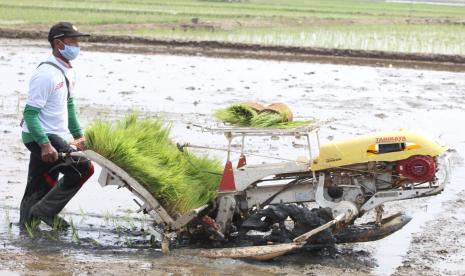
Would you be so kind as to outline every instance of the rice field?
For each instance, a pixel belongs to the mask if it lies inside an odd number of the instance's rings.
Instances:
[[[222,41],[268,45],[321,47],[330,48],[394,51],[399,52],[465,55],[465,6],[420,4],[377,1],[364,1],[346,0],[342,1],[322,0],[246,0],[242,1],[210,0],[140,0],[130,1],[124,0],[102,1],[89,0],[75,1],[39,0],[20,0],[12,1],[0,0],[0,27],[47,31],[51,24],[60,20],[72,21],[82,30],[97,34],[131,35],[167,39]]]
[[[167,30],[157,32],[156,37],[164,39],[222,41],[234,43],[243,43],[269,45],[315,47],[347,49],[375,50],[414,53],[424,53],[465,55],[465,27],[461,26],[427,25],[397,25],[393,26],[385,25],[359,25],[355,26],[334,26],[295,28],[289,28],[285,30],[273,28],[251,29],[242,29],[231,31],[219,31],[213,32],[197,31]],[[134,31],[134,35],[151,37],[155,36],[151,30],[145,29]],[[117,35],[125,34],[125,31],[112,30],[108,32]]]

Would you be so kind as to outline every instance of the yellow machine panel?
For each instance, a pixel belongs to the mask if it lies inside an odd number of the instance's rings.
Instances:
[[[377,133],[355,137],[350,139],[328,143],[321,146],[319,156],[314,159],[311,168],[314,172],[330,168],[372,161],[393,161],[402,160],[414,155],[428,155],[433,157],[441,154],[448,149],[443,147],[434,141],[414,132],[400,130],[402,131],[387,132]]]

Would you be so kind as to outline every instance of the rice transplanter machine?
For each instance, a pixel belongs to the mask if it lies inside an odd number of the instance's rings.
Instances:
[[[411,218],[403,213],[397,213],[383,218],[384,203],[436,195],[442,192],[449,179],[450,169],[446,148],[434,141],[414,132],[404,130],[369,134],[340,141],[335,141],[320,145],[318,123],[307,126],[287,129],[218,127],[198,127],[205,132],[224,134],[228,141],[227,158],[216,200],[182,215],[168,213],[152,194],[126,172],[105,158],[90,150],[71,154],[85,156],[103,167],[98,182],[103,186],[114,185],[129,189],[138,199],[139,210],[150,214],[154,221],[154,228],[162,237],[162,250],[167,253],[171,244],[182,241],[191,244],[200,243],[199,255],[211,258],[249,258],[262,260],[274,258],[298,249],[325,244],[371,241],[379,239],[396,232],[409,222]],[[246,137],[264,137],[287,137],[305,138],[308,157],[268,164],[248,164],[244,150]],[[232,141],[237,138],[242,139],[239,162],[234,166],[231,160]],[[355,221],[371,210],[375,211],[375,222],[359,223]],[[213,149],[208,147],[185,144],[179,145],[180,151],[187,147]],[[317,145],[318,150],[312,150],[312,142]]]

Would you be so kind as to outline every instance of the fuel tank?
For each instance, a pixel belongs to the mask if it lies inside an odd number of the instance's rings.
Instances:
[[[448,149],[442,146],[433,140],[426,137],[418,133],[410,131],[401,130],[390,132],[382,132],[365,135],[339,141],[336,141],[322,145],[318,156],[312,161],[311,170],[318,171],[335,167],[344,166],[375,161],[384,161],[391,162],[406,159],[415,155],[421,155],[435,157],[440,155]]]

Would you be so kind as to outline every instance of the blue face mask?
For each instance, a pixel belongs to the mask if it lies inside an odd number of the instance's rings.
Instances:
[[[64,48],[63,50],[59,49],[59,51],[64,58],[68,60],[73,60],[79,55],[80,49],[78,46],[69,46],[71,45],[64,44]]]

